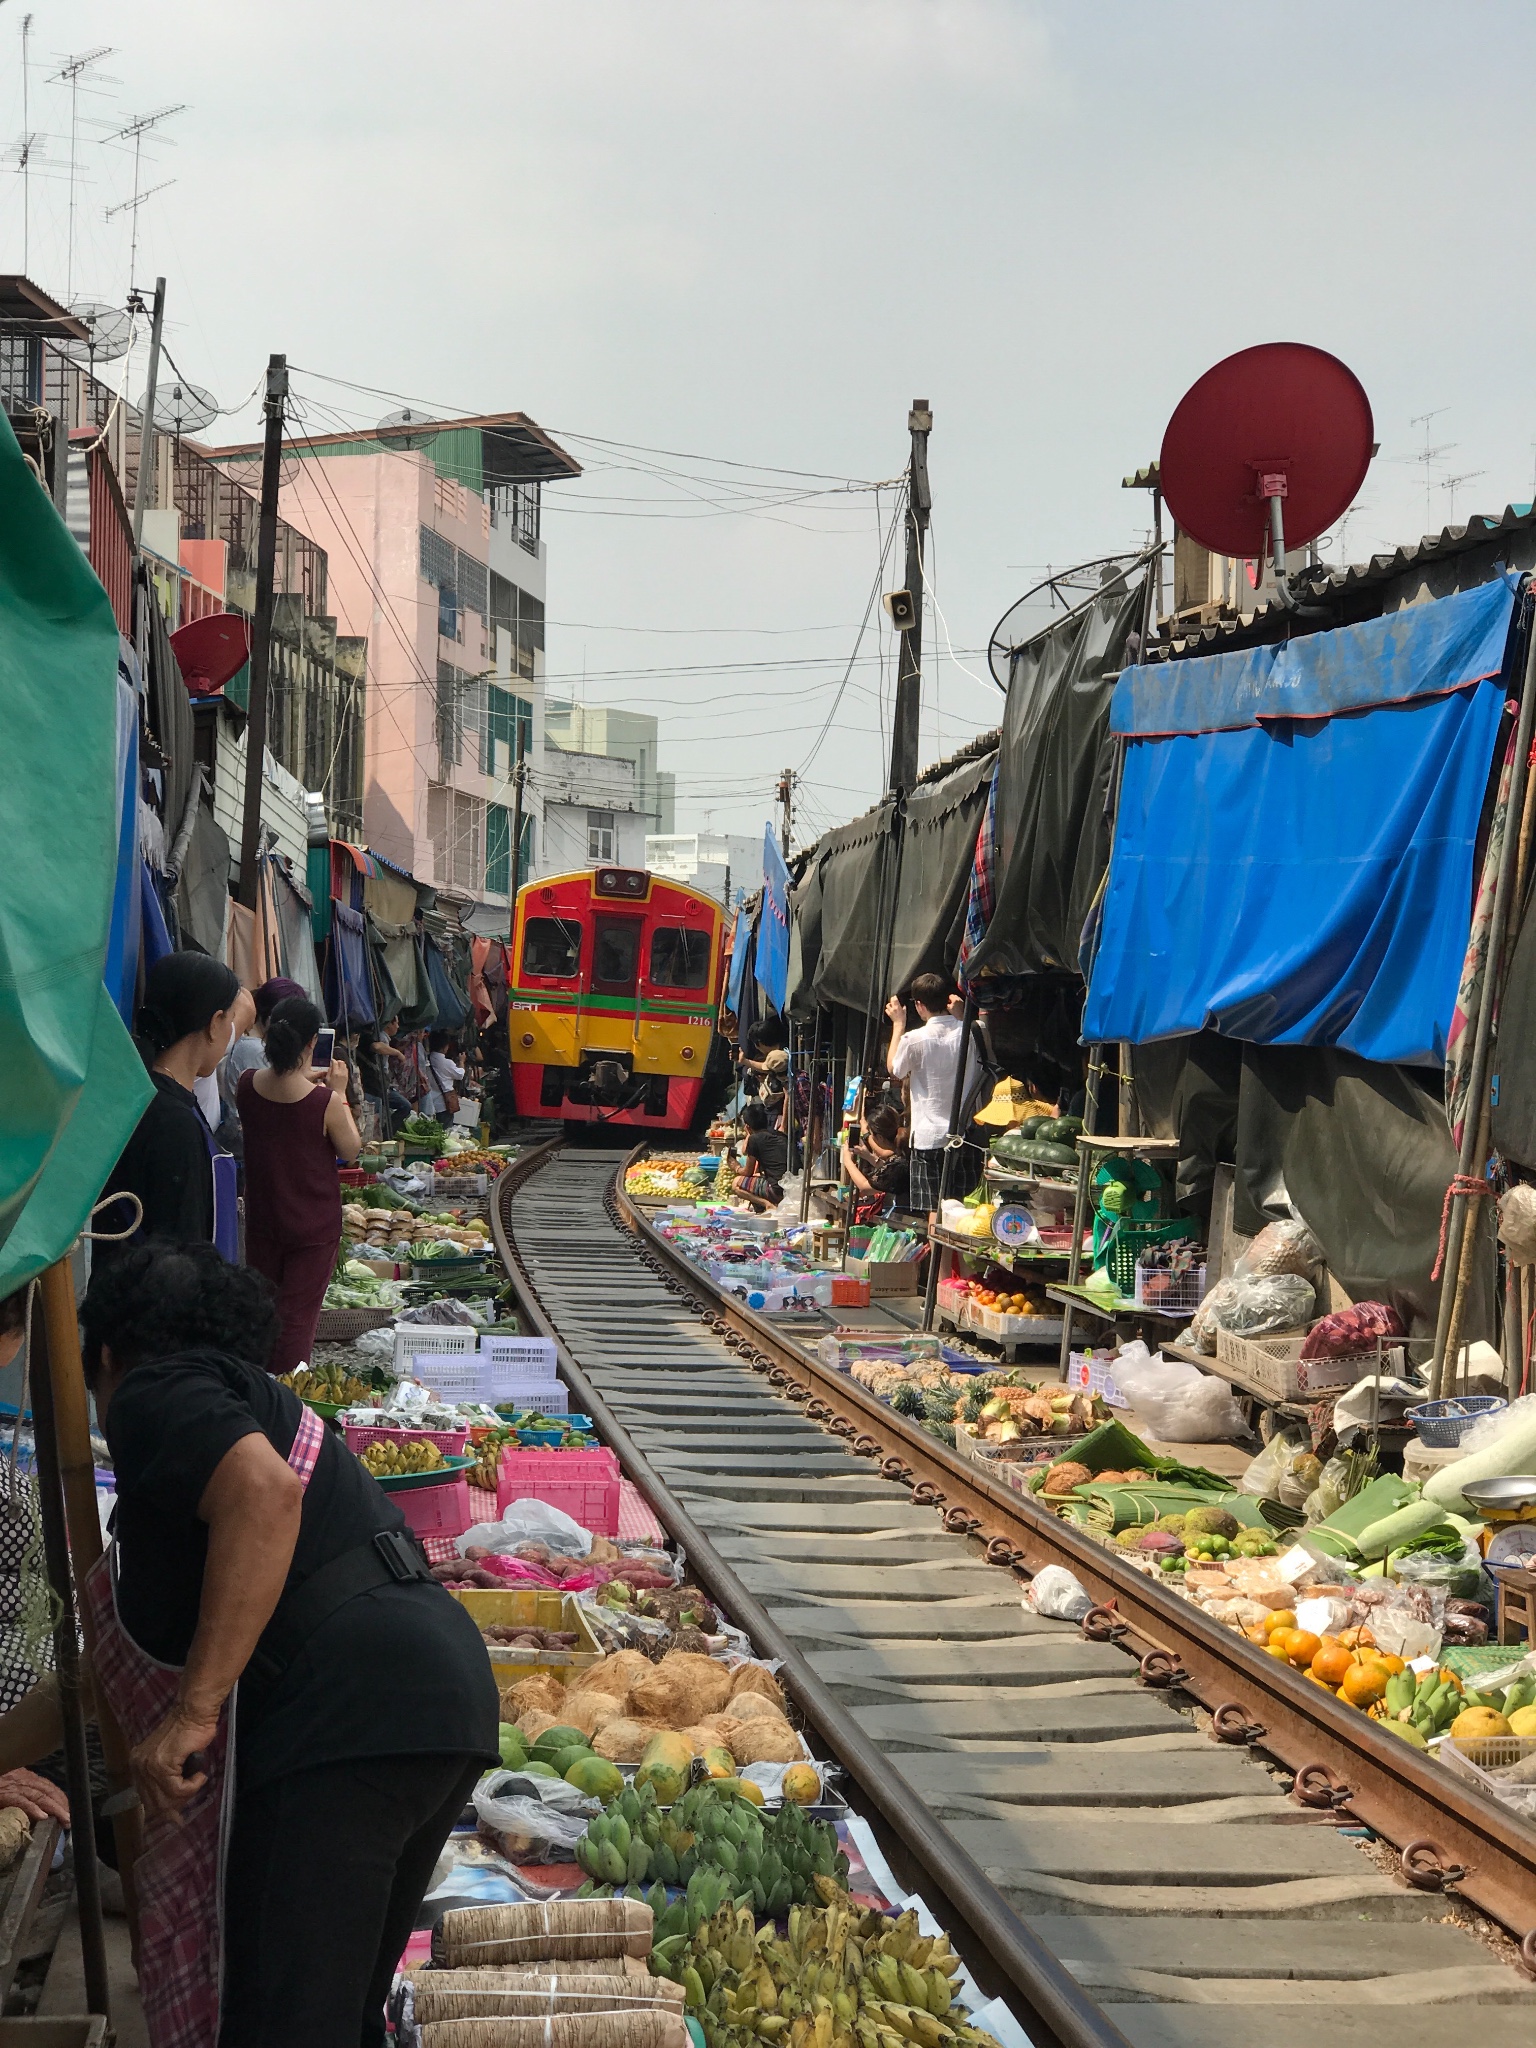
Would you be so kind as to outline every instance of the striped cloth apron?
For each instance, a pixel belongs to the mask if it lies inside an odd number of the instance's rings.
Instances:
[[[234,1794],[233,1766],[235,1694],[220,1714],[216,1734],[203,1753],[207,1782],[181,1810],[181,1824],[167,1817],[145,1821],[143,1852],[133,1869],[139,1909],[139,1982],[150,2048],[215,2048],[220,2027],[223,1881]],[[143,1742],[175,1706],[182,1668],[155,1661],[132,1640],[117,1615],[114,1548],[110,1547],[85,1576],[84,1591],[93,1618],[96,1644],[94,1676],[131,1747]],[[325,1437],[324,1424],[305,1407],[287,1462],[307,1489]]]

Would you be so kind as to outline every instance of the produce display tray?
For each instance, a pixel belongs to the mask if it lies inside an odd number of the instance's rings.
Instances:
[[[583,1609],[573,1596],[538,1587],[510,1587],[496,1590],[477,1588],[449,1589],[481,1629],[491,1626],[532,1627],[573,1632],[579,1637],[578,1646],[571,1650],[537,1650],[487,1642],[486,1647],[500,1684],[507,1685],[537,1669],[557,1676],[589,1667],[604,1657]]]
[[[459,1480],[466,1469],[477,1462],[474,1458],[456,1454],[446,1455],[440,1466],[421,1472],[392,1475],[374,1475],[381,1489],[390,1494],[413,1491]]]
[[[393,1309],[321,1309],[316,1329],[316,1341],[343,1344],[353,1342],[358,1336],[393,1323],[398,1311]]]

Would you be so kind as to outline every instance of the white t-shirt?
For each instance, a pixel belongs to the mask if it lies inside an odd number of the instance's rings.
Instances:
[[[899,1041],[891,1067],[892,1076],[909,1082],[911,1098],[911,1142],[914,1149],[928,1151],[943,1147],[947,1138],[962,1027],[959,1019],[946,1015],[934,1017],[914,1031],[906,1032]],[[968,1059],[967,1086],[973,1085],[979,1066],[973,1049]]]

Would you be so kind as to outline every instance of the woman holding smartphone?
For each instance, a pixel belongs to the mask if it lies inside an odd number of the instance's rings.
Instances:
[[[245,1148],[246,1261],[276,1287],[281,1329],[270,1370],[282,1376],[309,1360],[325,1290],[332,1275],[341,1234],[341,1201],[337,1162],[351,1164],[361,1151],[361,1140],[347,1100],[348,1073],[345,1062],[334,1058],[334,1038],[314,1004],[303,996],[283,999],[272,1011],[266,1034],[267,1066],[241,1074],[236,1090]]]

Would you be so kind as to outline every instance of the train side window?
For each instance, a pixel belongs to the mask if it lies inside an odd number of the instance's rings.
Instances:
[[[523,974],[543,978],[572,978],[579,970],[581,927],[577,923],[556,918],[528,918],[525,923],[522,968]]]
[[[707,985],[711,951],[711,936],[709,932],[673,927],[660,927],[654,931],[651,943],[649,978],[652,986],[702,990]]]
[[[594,920],[594,948],[592,974],[592,988],[600,993],[626,995],[636,992],[641,924],[638,918],[598,917]]]

